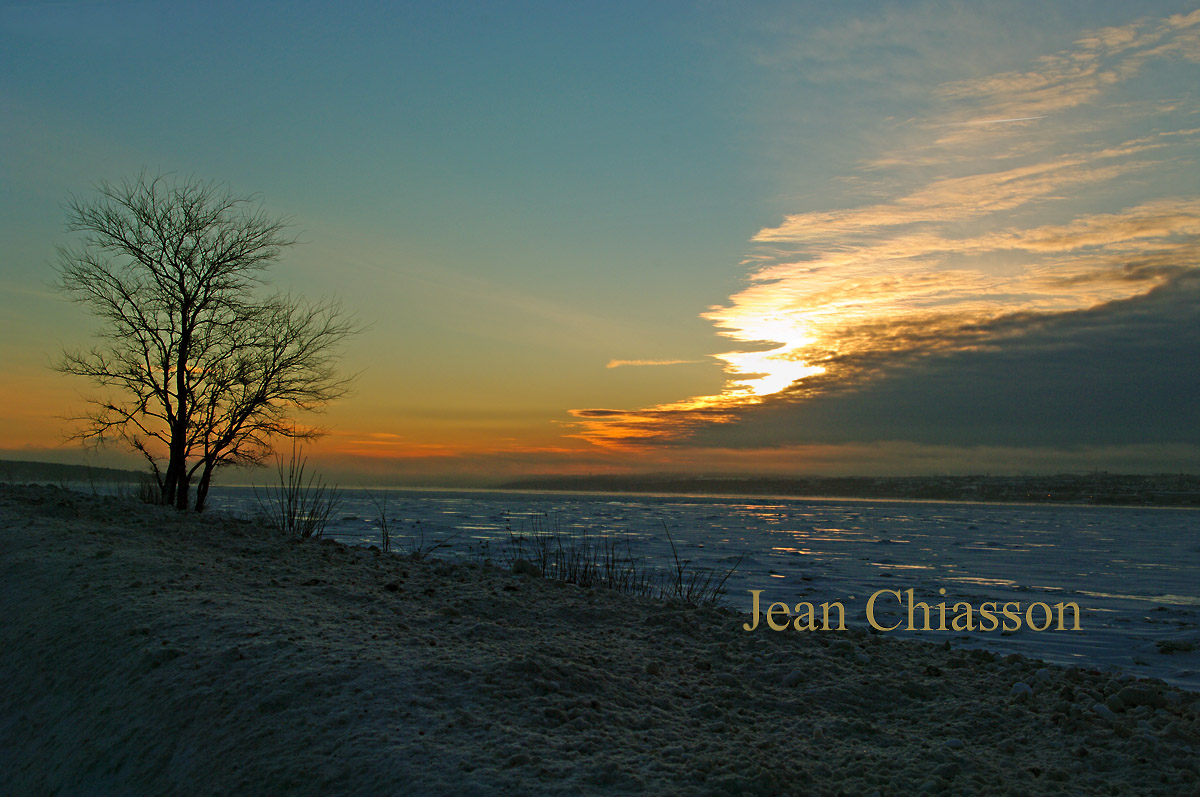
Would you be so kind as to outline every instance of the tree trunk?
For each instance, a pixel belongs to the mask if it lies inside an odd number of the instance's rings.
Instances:
[[[202,512],[204,508],[210,484],[214,463],[206,460],[197,487],[194,508],[197,513]]]
[[[186,467],[188,423],[191,410],[189,403],[188,363],[190,355],[191,331],[190,304],[185,296],[180,312],[180,342],[175,364],[176,402],[175,422],[171,427],[168,474],[171,469],[175,470],[177,481],[175,489],[174,504],[175,508],[182,511],[188,509],[189,475]],[[181,285],[181,294],[185,292]]]
[[[169,449],[169,457],[164,477],[159,481],[162,497],[162,503],[167,506],[173,506],[175,502],[178,478],[178,464],[173,444]],[[175,434],[172,426],[172,436]]]
[[[182,511],[188,509],[188,503],[190,483],[189,476],[185,469],[181,474],[177,484],[177,491],[176,495],[175,508]]]

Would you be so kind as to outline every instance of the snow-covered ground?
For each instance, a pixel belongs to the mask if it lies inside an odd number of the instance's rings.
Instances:
[[[963,793],[1182,794],[1200,785],[1200,695],[1157,682],[963,649],[853,631],[819,634],[744,632],[745,615],[588,590],[471,563],[421,562],[330,542],[296,543],[242,521],[180,516],[168,510],[43,487],[0,487],[0,647],[0,794],[200,793],[613,794]]]

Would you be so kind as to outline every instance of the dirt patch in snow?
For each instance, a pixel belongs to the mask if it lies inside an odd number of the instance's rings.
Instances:
[[[408,559],[333,543],[290,541],[244,521],[187,516],[114,498],[97,498],[50,487],[0,486],[0,646],[0,793],[466,793],[905,794],[920,790],[961,794],[1182,794],[1200,790],[1200,696],[1151,681],[1118,680],[1101,673],[860,633],[746,633],[741,615],[581,589],[488,567]]]

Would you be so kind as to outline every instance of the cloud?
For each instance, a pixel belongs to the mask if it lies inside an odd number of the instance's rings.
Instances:
[[[1053,114],[1083,105],[1095,99],[1116,83],[1133,78],[1152,60],[1176,56],[1193,61],[1200,61],[1200,11],[1159,20],[1138,20],[1127,25],[1092,31],[1076,41],[1074,48],[1040,58],[1029,70],[998,73],[981,79],[968,79],[943,85],[938,92],[941,97],[987,108],[989,113],[1011,117]]]
[[[940,118],[915,124],[926,138],[862,162],[865,173],[886,174],[892,191],[869,202],[791,214],[753,236],[747,286],[701,315],[738,347],[712,356],[724,363],[727,380],[721,392],[634,410],[575,410],[571,434],[605,448],[648,450],[656,446],[771,444],[774,426],[767,419],[796,421],[796,442],[846,440],[823,430],[843,429],[966,446],[974,422],[980,440],[1019,447],[1022,438],[1085,443],[1081,418],[1108,425],[1124,417],[1128,433],[1096,436],[1133,445],[1143,434],[1162,443],[1190,437],[1170,418],[1193,418],[1175,385],[1173,363],[1200,353],[1200,340],[1181,326],[1178,297],[1194,299],[1200,223],[1194,117],[1159,98],[1137,97],[1124,116],[1095,110],[1100,98],[1113,108],[1122,85],[1164,61],[1200,62],[1200,12],[1093,31],[1080,37],[1074,48],[1039,58],[1026,69],[945,84],[933,90],[944,109]],[[1093,393],[1074,397],[1084,409],[1073,413],[1061,395],[1067,373]],[[938,438],[936,417],[949,405],[965,420]],[[1115,367],[1158,387],[1156,405],[1135,384],[1112,376]],[[1043,417],[1023,426],[1018,422],[1029,401],[1043,401]],[[1087,366],[1063,353],[1072,347],[1089,357]],[[987,403],[982,384],[1008,404]],[[869,410],[894,424],[868,424]],[[1160,416],[1129,414],[1153,405]],[[976,406],[991,406],[990,415],[967,411]]]
[[[682,364],[693,364],[703,362],[699,360],[665,359],[654,360],[652,359],[639,359],[635,360],[617,359],[612,359],[605,365],[608,369],[630,366],[664,366]]]
[[[781,225],[760,231],[752,240],[759,242],[810,243],[838,247],[850,235],[879,235],[891,228],[909,225],[966,221],[1018,208],[1036,201],[1052,197],[1066,189],[1105,182],[1155,164],[1131,159],[1118,163],[1102,162],[1133,153],[1127,145],[1020,166],[999,171],[942,178],[931,182],[896,200],[859,209],[811,212],[789,216]]]
[[[1050,118],[1044,114],[1042,116],[1032,116],[1002,119],[987,119],[948,123],[951,126],[966,126],[981,125],[1004,124],[1022,122]]]
[[[1188,364],[1200,360],[1200,272],[1184,272],[1144,295],[1070,313],[1014,315],[981,326],[971,348],[937,351],[916,347],[899,356],[872,350],[844,356],[837,367],[849,373],[884,374],[884,378],[831,380],[774,396],[755,407],[731,414],[724,424],[706,426],[676,444],[703,447],[752,447],[788,444],[845,444],[897,438],[924,445],[1024,447],[1035,444],[1061,448],[1085,446],[1184,445],[1200,448],[1200,373]]]

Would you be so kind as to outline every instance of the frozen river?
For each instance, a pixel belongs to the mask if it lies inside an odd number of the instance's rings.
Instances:
[[[376,501],[386,498],[394,546],[401,547],[418,534],[427,545],[449,539],[437,555],[453,557],[495,556],[511,535],[555,528],[562,535],[606,536],[628,542],[630,551],[650,565],[674,565],[664,528],[670,529],[681,558],[700,566],[725,570],[741,562],[726,584],[725,603],[748,613],[756,589],[765,603],[842,603],[848,625],[866,626],[866,600],[880,590],[897,591],[934,607],[932,625],[938,625],[937,602],[972,604],[975,625],[985,624],[977,612],[985,603],[1021,603],[1022,628],[1017,631],[920,631],[920,637],[1098,669],[1113,669],[1161,678],[1178,686],[1200,690],[1200,512],[1194,510],[1030,505],[553,493],[373,490]],[[353,544],[379,544],[378,508],[364,490],[350,490],[326,535]],[[1024,624],[1026,608],[1038,603],[1079,605],[1081,630],[1032,631]],[[242,514],[252,512],[257,502],[250,488],[214,488],[211,508]],[[886,627],[904,620],[894,593],[882,593],[876,620]],[[1038,608],[1032,618],[1039,626],[1045,617]],[[909,635],[902,627],[888,635]]]

